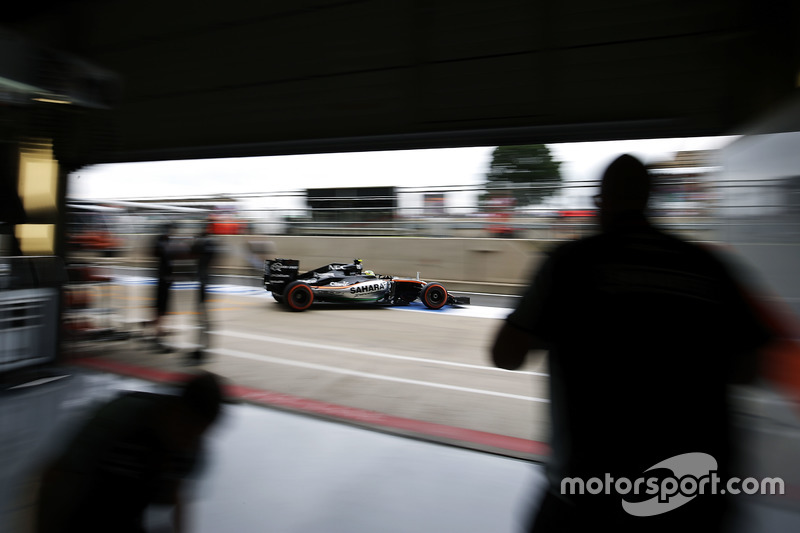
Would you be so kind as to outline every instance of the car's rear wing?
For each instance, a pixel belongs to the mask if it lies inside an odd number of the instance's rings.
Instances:
[[[264,283],[265,289],[275,294],[281,295],[286,285],[297,279],[299,272],[299,260],[287,259],[276,259],[272,260],[266,260],[264,266]]]

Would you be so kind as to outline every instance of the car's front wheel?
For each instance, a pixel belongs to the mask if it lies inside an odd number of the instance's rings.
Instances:
[[[425,306],[431,309],[437,310],[442,308],[448,302],[448,294],[445,288],[441,284],[435,283],[428,283],[423,289],[420,298]]]
[[[314,296],[311,288],[307,283],[296,281],[288,285],[284,291],[283,296],[284,302],[289,309],[293,311],[303,311],[308,309],[312,304],[314,300]]]

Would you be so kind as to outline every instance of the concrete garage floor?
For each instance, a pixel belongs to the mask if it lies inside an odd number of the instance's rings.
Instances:
[[[212,460],[206,479],[201,483],[194,509],[194,519],[198,532],[240,531],[319,532],[507,532],[516,531],[522,504],[521,498],[543,480],[541,467],[522,461],[409,439],[241,404],[235,407],[213,439]]]

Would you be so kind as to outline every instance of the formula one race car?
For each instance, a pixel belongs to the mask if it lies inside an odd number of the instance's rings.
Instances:
[[[425,306],[431,309],[439,309],[448,304],[470,304],[469,298],[452,296],[441,284],[414,279],[391,276],[379,276],[368,270],[363,270],[362,261],[357,259],[350,263],[332,263],[299,275],[299,261],[288,259],[265,260],[264,275],[265,289],[271,292],[276,301],[284,303],[291,311],[305,311],[316,301],[324,302],[359,303],[367,302],[394,305],[407,305],[419,298]]]

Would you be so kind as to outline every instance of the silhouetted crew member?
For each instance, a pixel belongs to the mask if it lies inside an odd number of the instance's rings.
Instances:
[[[683,453],[704,452],[718,460],[720,478],[727,479],[731,457],[726,384],[751,374],[755,363],[752,355],[770,339],[725,266],[707,250],[670,236],[652,226],[644,215],[650,191],[650,175],[639,160],[627,155],[617,158],[604,173],[598,202],[601,233],[561,245],[545,260],[519,304],[498,332],[491,352],[495,365],[508,369],[519,369],[531,349],[547,349],[551,386],[552,456],[547,467],[549,488],[531,531],[581,531],[599,527],[613,531],[652,531],[685,525],[704,531],[718,531],[726,505],[722,498],[701,496],[675,510],[653,517],[634,517],[623,511],[619,494],[574,496],[560,494],[563,477],[602,478],[607,473],[632,480],[649,475],[644,472],[659,462]]]
[[[157,262],[156,299],[156,316],[154,321],[156,342],[159,347],[167,349],[162,343],[164,332],[164,317],[168,311],[170,292],[174,279],[173,263],[175,259],[175,251],[171,241],[174,224],[168,223],[163,226],[161,233],[157,237],[153,249],[153,255]]]
[[[218,254],[217,244],[214,238],[206,230],[194,240],[191,252],[197,263],[197,273],[199,285],[198,292],[198,313],[200,325],[199,346],[189,356],[189,362],[200,363],[205,357],[205,352],[209,346],[209,333],[210,324],[207,305],[207,290],[210,278],[211,265]]]
[[[218,377],[207,372],[188,380],[179,396],[136,392],[125,393],[103,406],[86,422],[66,448],[45,471],[42,480],[37,511],[37,533],[141,533],[145,531],[143,522],[146,509],[153,504],[175,505],[174,519],[175,531],[184,531],[182,483],[193,471],[200,460],[203,435],[219,416],[223,396],[222,385]]]
[[[217,244],[213,237],[212,238],[206,229],[195,239],[192,248],[192,254],[197,263],[197,272],[200,289],[198,295],[200,302],[205,302],[207,295],[207,289],[210,279],[210,268],[217,255]]]

